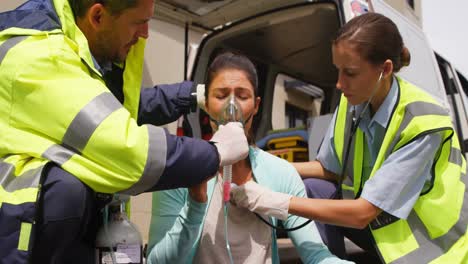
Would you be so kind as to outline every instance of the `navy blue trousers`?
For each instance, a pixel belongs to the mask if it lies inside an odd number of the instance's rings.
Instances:
[[[98,227],[99,217],[99,203],[93,190],[84,184],[75,177],[57,166],[53,166],[48,168],[41,192],[38,222],[36,226],[36,233],[32,254],[33,263],[47,263],[51,264],[60,263],[77,263],[86,264],[95,262],[94,249],[95,239]]]
[[[322,239],[332,253],[337,256],[345,259],[347,258],[344,241],[344,237],[346,237],[368,253],[377,256],[376,252],[373,245],[373,239],[370,232],[367,228],[363,230],[325,224],[315,221],[316,224]],[[335,193],[337,188],[336,184],[328,181],[312,178],[306,178],[304,181],[308,197],[312,198],[331,199]]]

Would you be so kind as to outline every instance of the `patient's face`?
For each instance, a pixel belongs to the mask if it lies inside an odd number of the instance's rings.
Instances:
[[[244,71],[236,69],[225,69],[220,71],[219,72],[208,86],[208,96],[206,102],[206,110],[212,117],[219,120],[219,115],[223,109],[223,107],[229,99],[232,94],[234,95],[242,111],[244,121],[251,116],[252,116],[245,125],[246,135],[251,128],[253,116],[257,113],[260,101],[260,97],[255,97],[254,92],[254,88]],[[217,129],[217,125],[213,122],[211,122],[211,126],[215,132]]]

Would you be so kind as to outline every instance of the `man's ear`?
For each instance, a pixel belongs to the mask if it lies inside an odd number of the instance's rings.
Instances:
[[[102,4],[98,3],[91,5],[86,14],[87,18],[87,19],[90,25],[95,29],[96,29],[100,28],[103,23],[103,21],[104,17],[108,14],[105,8]]]

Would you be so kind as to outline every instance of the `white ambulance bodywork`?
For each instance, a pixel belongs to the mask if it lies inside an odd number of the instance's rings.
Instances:
[[[381,13],[389,17],[396,23],[411,54],[411,63],[409,67],[404,67],[398,75],[426,90],[451,111],[454,122],[458,122],[459,132],[464,147],[468,134],[466,114],[468,110],[466,92],[455,74],[453,78],[457,91],[456,100],[449,99],[440,71],[438,62],[421,28],[381,0],[305,1],[238,0],[234,1],[183,1],[163,0],[156,2],[156,18],[167,21],[172,25],[178,25],[178,37],[184,37],[184,26],[188,25],[188,36],[192,36],[188,43],[200,47],[196,56],[192,52],[190,55],[196,57],[195,68],[189,73],[196,82],[202,82],[210,54],[218,47],[233,48],[252,57],[260,57],[261,64],[266,64],[267,71],[263,85],[267,91],[262,95],[267,113],[261,112],[261,121],[258,139],[265,135],[268,130],[286,128],[285,106],[286,102],[304,109],[312,120],[333,111],[333,107],[325,111],[320,111],[320,103],[327,104],[326,100],[333,100],[329,103],[332,107],[336,102],[336,94],[322,102],[312,99],[308,101],[300,96],[296,91],[286,90],[278,79],[279,74],[287,77],[293,77],[311,84],[320,84],[327,96],[333,93],[329,89],[334,89],[335,74],[328,51],[317,48],[315,56],[313,51],[299,53],[293,60],[302,60],[304,67],[312,68],[308,72],[286,67],[289,62],[285,59],[280,61],[274,56],[290,46],[297,49],[299,45],[295,46],[290,42],[307,41],[307,34],[295,37],[291,34],[282,39],[273,34],[275,24],[287,24],[287,19],[299,21],[301,16],[307,16],[308,9],[323,20],[311,21],[310,28],[317,27],[309,31],[316,39],[315,43],[308,41],[312,45],[330,45],[329,38],[339,26],[355,16],[356,10],[350,7],[357,2],[367,7],[369,11]],[[180,54],[184,54],[183,44],[179,42],[178,51],[183,50],[177,57],[177,76],[183,76]],[[153,50],[164,49],[164,57],[170,53],[155,40],[155,45],[147,48]],[[275,49],[277,53],[258,55],[264,49]],[[160,73],[152,69],[154,82],[158,83]],[[191,126],[195,136],[200,136],[200,132],[196,124]],[[316,82],[315,71],[319,77],[327,74],[328,78]],[[254,33],[261,34],[271,34],[266,38],[256,37]],[[320,57],[320,68],[318,62],[306,64],[306,60],[313,61]],[[311,10],[312,5],[323,5],[316,11]],[[238,42],[245,39],[253,43],[234,43],[236,38]],[[197,123],[198,118],[192,115],[190,123]],[[168,71],[170,67],[163,66],[164,70]],[[204,33],[204,39],[197,38]],[[242,35],[252,36],[242,39]],[[164,64],[168,59],[160,59]],[[333,19],[331,13],[335,14],[335,21]],[[311,107],[305,107],[309,101]],[[324,32],[332,27],[331,32]],[[156,23],[156,28],[162,25]],[[455,112],[459,115],[458,121]],[[314,140],[320,139],[319,135]],[[323,12],[329,12],[326,16]],[[318,29],[323,33],[317,33]],[[267,56],[271,56],[269,62]],[[191,64],[188,68],[193,69]]]
[[[323,125],[328,120],[339,95],[334,88],[336,78],[330,58],[330,36],[338,27],[353,17],[354,12],[351,6],[352,0],[321,1],[277,0],[231,0],[219,1],[197,0],[155,0],[155,16],[150,22],[150,34],[146,48],[144,85],[179,82],[192,73],[195,80],[201,82],[211,53],[219,45],[224,45],[223,40],[239,34],[257,31],[259,38],[268,31],[268,26],[278,25],[314,13],[323,20],[312,20],[316,24],[309,24],[314,36],[326,36],[327,39],[316,39],[315,45],[322,47],[323,52],[312,53],[301,55],[305,67],[311,67],[309,72],[301,72],[298,68],[285,66],[286,62],[278,60],[268,62],[267,58],[259,58],[264,66],[263,86],[264,92],[262,99],[265,111],[261,113],[260,133],[265,133],[270,129],[286,128],[285,103],[297,106],[308,112],[310,122],[311,148],[309,152],[312,159],[324,132]],[[397,25],[412,56],[411,65],[403,69],[400,76],[428,91],[450,110],[466,154],[468,147],[468,83],[465,77],[454,69],[449,62],[440,57],[436,58],[421,29],[390,7],[383,0],[359,1],[367,4],[369,10],[384,14],[392,19]],[[132,199],[132,221],[136,223],[147,242],[151,211],[148,201],[151,201],[151,194],[144,194]],[[324,98],[314,98],[309,93],[305,96],[299,91],[292,91],[284,88],[284,80],[298,79],[326,90]],[[307,39],[307,34],[301,34],[293,38],[277,38],[269,42],[265,41],[261,42],[261,48],[266,50],[270,46],[276,48],[285,48],[292,43]],[[7,0],[0,7],[0,11],[10,10],[21,4],[25,0]],[[247,42],[242,49],[237,46],[238,50],[248,54],[260,46],[254,43],[249,47]],[[194,135],[200,135],[196,116],[192,116],[192,127],[195,131]],[[176,122],[168,126],[170,131],[176,132]],[[260,13],[276,10],[262,17]],[[314,11],[311,5],[322,5]],[[286,7],[297,4],[303,5],[289,8]],[[330,69],[329,73],[321,73],[325,69]],[[323,106],[328,104],[327,110],[323,110]],[[188,57],[192,58],[190,66]],[[307,60],[303,56],[311,56]]]
[[[265,135],[268,130],[287,128],[285,114],[285,104],[287,103],[300,107],[309,113],[309,157],[313,158],[326,129],[322,129],[328,122],[339,95],[334,88],[336,79],[330,76],[336,74],[331,63],[330,50],[302,55],[313,61],[319,57],[322,64],[306,64],[303,57],[304,67],[312,67],[310,72],[302,72],[293,67],[288,67],[287,60],[281,61],[273,54],[268,62],[268,56],[258,55],[268,49],[287,48],[290,43],[307,39],[307,34],[300,34],[297,38],[288,35],[283,38],[278,38],[266,28],[293,20],[297,20],[314,12],[322,19],[317,21],[309,27],[317,27],[313,37],[322,35],[328,37],[332,35],[325,30],[332,28],[336,29],[354,16],[350,0],[338,1],[279,1],[221,1],[228,6],[218,6],[215,12],[202,19],[192,13],[188,17],[167,13],[159,16],[156,10],[157,18],[179,26],[179,34],[184,35],[184,25],[194,22],[195,26],[189,28],[189,35],[205,34],[201,42],[188,42],[199,47],[195,56],[192,49],[191,58],[195,57],[195,64],[189,73],[192,79],[198,82],[203,82],[204,76],[211,54],[218,47],[233,48],[246,54],[263,67],[263,94],[262,93],[263,109],[256,121],[260,123],[258,139]],[[396,23],[411,54],[411,65],[403,68],[399,75],[429,92],[443,105],[450,110],[462,147],[466,156],[468,148],[468,81],[445,60],[437,59],[422,30],[411,21],[397,12],[382,0],[358,1],[367,3],[369,11],[385,14]],[[326,98],[312,98],[309,93],[301,96],[300,91],[288,91],[283,84],[286,78],[295,78],[324,89]],[[197,114],[189,117],[194,135],[200,136]],[[315,44],[319,46],[326,43],[331,50],[331,39],[316,39]],[[177,8],[169,8],[167,3],[163,10],[171,10],[176,13]],[[262,36],[271,36],[270,42],[262,41]],[[277,10],[261,16],[260,13],[275,9]],[[212,32],[205,29],[216,26],[216,30]],[[323,5],[314,11],[312,5]],[[321,78],[314,75],[315,70],[320,73]],[[193,2],[201,1],[184,1],[189,6]],[[328,109],[324,111],[323,106],[329,104]],[[152,80],[157,80],[159,74],[155,71],[156,77]],[[323,74],[324,68],[331,71]],[[441,71],[447,71],[446,78]],[[157,41],[153,49],[158,49]],[[324,32],[316,33],[323,28]],[[308,102],[310,107],[303,106]],[[250,33],[249,37],[241,37]],[[183,76],[183,71],[177,74]]]

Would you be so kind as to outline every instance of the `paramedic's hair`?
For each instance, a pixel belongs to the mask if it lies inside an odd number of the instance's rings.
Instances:
[[[84,16],[89,8],[94,4],[99,3],[106,7],[112,15],[118,15],[125,10],[136,6],[139,0],[124,0],[126,1],[118,0],[69,0],[70,5],[75,17],[79,17],[80,18]]]
[[[410,51],[404,46],[402,38],[398,29],[394,22],[388,18],[380,14],[374,13],[366,13],[352,19],[341,28],[339,30],[337,36],[333,42],[334,46],[342,41],[348,41],[364,59],[375,65],[382,64],[385,60],[390,59],[393,63],[393,71],[398,72],[401,68],[410,64]]]
[[[215,58],[211,63],[208,69],[207,74],[206,83],[207,89],[205,89],[205,98],[208,98],[208,88],[209,86],[217,75],[220,72],[227,69],[234,69],[243,71],[254,89],[254,98],[258,97],[258,78],[256,69],[254,65],[247,57],[243,55],[238,53],[228,52],[223,52],[215,57]]]

